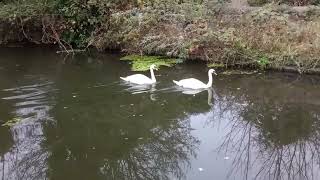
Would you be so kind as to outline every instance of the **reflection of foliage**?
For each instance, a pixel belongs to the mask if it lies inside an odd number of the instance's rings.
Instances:
[[[207,112],[209,108],[206,101],[192,101],[193,96],[185,96],[180,93],[157,93],[157,101],[149,100],[149,93],[137,94],[130,94],[117,84],[103,84],[118,80],[118,76],[121,63],[117,61],[92,61],[88,58],[76,56],[78,61],[68,61],[64,64],[56,64],[57,61],[43,61],[44,57],[51,59],[46,52],[38,51],[42,56],[31,56],[36,61],[18,61],[21,57],[13,58],[8,61],[12,69],[16,69],[16,64],[20,64],[25,70],[2,75],[8,80],[9,87],[17,87],[16,82],[21,79],[26,80],[25,84],[37,82],[37,86],[27,86],[11,89],[5,93],[5,97],[15,97],[7,99],[4,108],[10,107],[6,112],[14,112],[14,116],[30,119],[12,127],[8,133],[13,136],[13,143],[8,143],[4,149],[6,168],[10,169],[10,174],[5,174],[5,179],[99,179],[103,178],[124,179],[168,179],[172,177],[184,178],[184,166],[188,167],[190,158],[194,156],[199,141],[191,135],[190,121],[184,118],[190,113],[196,113]],[[41,78],[35,77],[36,80],[24,79],[26,73],[39,74]],[[54,85],[40,83],[38,79],[53,79]],[[13,117],[9,116],[1,118],[10,119]],[[107,67],[108,75],[104,74]],[[1,86],[7,88],[5,83]],[[97,84],[96,79],[101,84]],[[30,102],[26,106],[25,102]],[[109,59],[104,57],[100,59]]]
[[[228,132],[225,137],[222,144],[219,148],[219,152],[224,152],[230,154],[234,154],[233,167],[229,175],[241,173],[245,179],[308,179],[317,175],[317,169],[320,165],[319,147],[320,143],[320,116],[318,111],[319,105],[313,105],[313,99],[308,97],[302,97],[301,94],[305,95],[304,89],[296,88],[294,92],[297,97],[285,98],[293,93],[291,89],[285,83],[275,86],[272,83],[261,80],[264,84],[263,88],[257,88],[253,91],[244,90],[238,93],[226,94],[220,97],[215,110],[218,114],[222,114],[229,120],[228,127]],[[275,91],[270,92],[266,90],[269,85],[278,92],[275,94],[269,94]],[[299,103],[300,96],[304,101]],[[253,87],[260,87],[256,85]]]
[[[11,131],[13,135],[14,144],[2,157],[1,167],[7,167],[4,169],[2,169],[3,173],[3,178],[8,179],[27,179],[25,180],[34,179],[45,179],[47,170],[47,166],[46,162],[49,153],[44,149],[41,148],[40,145],[44,138],[37,133],[41,133],[41,125],[38,124],[38,122],[32,121],[33,125],[29,125],[21,126],[17,125],[11,128]]]
[[[11,135],[8,129],[4,128],[5,127],[0,127],[0,135],[1,139],[0,144],[0,157],[4,154],[10,149],[13,144]]]
[[[59,102],[52,112],[57,120],[56,126],[46,128],[46,136],[48,137],[45,144],[52,153],[49,159],[50,178],[59,179],[61,175],[66,178],[82,177],[82,172],[86,172],[91,180],[100,177],[106,177],[112,179],[169,179],[173,176],[179,179],[183,178],[184,174],[182,166],[189,166],[189,159],[195,155],[195,150],[199,142],[190,134],[191,130],[190,125],[188,120],[182,120],[187,115],[183,112],[200,112],[208,109],[206,102],[202,105],[187,103],[188,99],[182,98],[170,105],[165,101],[151,101],[148,94],[137,94],[133,95],[122,91],[124,87],[114,86],[109,86],[106,88],[91,88],[90,91],[86,88],[78,88],[76,99],[74,98],[66,87],[80,87],[84,85],[83,82],[69,81],[65,78],[63,82],[68,82],[70,86],[59,85],[62,93],[58,95]],[[166,97],[170,96],[174,97],[176,94],[166,94]],[[63,171],[68,167],[68,172]],[[87,97],[85,93],[91,93]],[[176,104],[183,104],[184,106],[179,106]],[[161,93],[158,98],[161,99]]]
[[[157,179],[170,179],[171,174],[179,179],[184,177],[183,169],[181,169],[181,165],[189,162],[189,156],[193,154],[194,147],[197,142],[189,135],[188,127],[183,127],[180,129],[171,130],[171,132],[166,132],[160,129],[153,129],[153,137],[144,144],[139,145],[135,148],[129,152],[119,159],[115,159],[111,158],[104,161],[103,167],[100,172],[107,177],[112,177],[112,179],[148,179],[152,180]],[[181,133],[173,132],[177,131]],[[191,140],[187,140],[188,137]]]
[[[313,126],[315,122],[311,114],[306,111],[301,110],[301,107],[293,106],[286,105],[288,109],[284,108],[285,107],[280,107],[281,111],[276,114],[271,110],[272,114],[271,113],[265,114],[266,116],[261,115],[256,119],[255,126],[261,129],[261,134],[260,140],[268,145],[266,146],[283,145],[288,145],[297,141],[302,140],[302,141],[308,139],[311,133],[315,130]],[[263,107],[271,109],[268,105]]]

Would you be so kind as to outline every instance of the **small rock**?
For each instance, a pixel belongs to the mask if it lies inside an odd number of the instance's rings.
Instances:
[[[223,158],[226,160],[228,160],[231,159],[227,156]]]
[[[200,172],[205,170],[202,168],[198,168],[198,169]]]
[[[138,140],[142,140],[143,138],[144,137],[140,137],[139,139],[138,137]]]
[[[123,138],[126,140],[128,140],[128,138]]]

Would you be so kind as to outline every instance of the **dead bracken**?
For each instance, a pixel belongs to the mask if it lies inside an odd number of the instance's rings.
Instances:
[[[237,6],[227,1],[218,2],[212,1],[197,1],[187,0],[183,1],[155,0],[113,2],[106,5],[102,4],[97,1],[89,1],[84,4],[77,0],[64,1],[63,5],[50,0],[45,3],[41,1],[28,1],[18,5],[15,1],[4,1],[0,11],[0,44],[4,45],[11,42],[29,41],[36,43],[58,43],[64,52],[77,52],[74,48],[85,49],[91,47],[101,50],[121,50],[129,54],[157,55],[172,58],[207,61],[211,66],[227,67],[253,67],[259,69],[273,69],[287,71],[293,71],[301,73],[319,73],[320,41],[320,7],[309,5],[318,3],[311,1],[281,1],[281,5],[269,3],[269,1],[249,1]],[[145,69],[146,64],[134,63],[133,69]],[[98,14],[91,13],[92,9],[96,9]],[[21,13],[22,9],[29,13]],[[10,34],[7,30],[10,25]]]

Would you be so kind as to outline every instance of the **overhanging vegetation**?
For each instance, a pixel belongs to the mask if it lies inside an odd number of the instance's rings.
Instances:
[[[0,10],[0,19],[2,24],[10,24],[14,32],[8,33],[7,25],[0,28],[0,44],[25,40],[38,43],[58,43],[62,49],[68,52],[76,48],[83,49],[89,47],[94,47],[100,50],[115,49],[120,49],[128,53],[139,54],[150,54],[185,59],[190,59],[206,61],[211,64],[218,64],[225,67],[238,66],[248,66],[266,69],[293,69],[301,73],[306,72],[315,72],[319,69],[320,45],[320,28],[319,7],[315,6],[293,7],[287,5],[307,5],[318,4],[318,1],[281,1],[282,5],[271,4],[267,1],[248,1],[248,5],[235,6],[230,2],[182,0],[142,0],[136,1],[128,0],[124,1],[116,0],[33,0],[29,1],[18,0],[14,1],[3,1]]]

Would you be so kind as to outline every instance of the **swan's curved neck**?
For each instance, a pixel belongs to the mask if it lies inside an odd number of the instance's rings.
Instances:
[[[153,82],[156,82],[156,80],[153,69],[151,68],[150,67],[151,79]]]
[[[212,77],[212,73],[210,73],[208,72],[209,81],[208,82],[206,86],[206,88],[210,88],[212,85],[213,81]]]

